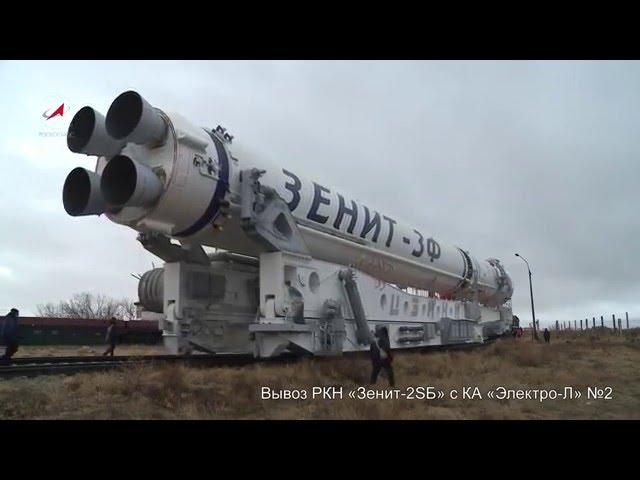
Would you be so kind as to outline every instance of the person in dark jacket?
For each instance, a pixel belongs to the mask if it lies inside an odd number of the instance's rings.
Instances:
[[[545,328],[543,335],[545,343],[550,343],[550,332],[548,328]]]
[[[0,330],[0,335],[5,345],[5,351],[1,359],[3,363],[9,362],[11,358],[18,350],[18,324],[19,312],[16,308],[12,308],[8,314],[4,318]]]
[[[109,326],[106,333],[105,342],[109,345],[107,349],[103,354],[104,357],[108,355],[113,356],[114,352],[117,342],[117,334],[116,321],[115,317],[112,317],[109,322]]]
[[[370,383],[375,384],[381,369],[384,369],[387,375],[390,386],[395,386],[394,375],[392,365],[393,358],[392,357],[389,336],[387,327],[385,326],[376,329],[375,334],[376,340],[371,343],[370,349],[372,361],[372,371]]]

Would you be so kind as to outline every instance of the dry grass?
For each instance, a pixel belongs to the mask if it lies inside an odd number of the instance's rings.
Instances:
[[[43,377],[0,381],[0,418],[113,419],[579,419],[607,419],[640,418],[640,330],[634,330],[621,336],[608,332],[556,333],[550,345],[536,344],[527,338],[501,340],[490,346],[472,351],[421,352],[397,352],[394,364],[398,389],[432,385],[445,391],[478,386],[484,399],[394,400],[361,400],[347,398],[348,391],[367,384],[370,367],[367,357],[351,357],[306,359],[290,364],[265,364],[234,368],[188,368],[177,365],[142,365],[104,373],[89,373],[66,377]],[[529,389],[575,387],[583,393],[582,398],[570,400],[499,400],[486,398],[486,391],[499,386]],[[260,395],[262,385],[277,389],[305,389],[310,392],[312,386],[343,387],[343,400],[261,400]],[[587,386],[612,386],[614,400],[586,399]],[[377,388],[386,390],[387,384],[383,377]]]

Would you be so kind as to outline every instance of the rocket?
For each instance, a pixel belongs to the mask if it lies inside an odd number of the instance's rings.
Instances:
[[[425,229],[404,223],[393,215],[370,207],[367,203],[354,200],[348,193],[305,178],[295,165],[280,166],[251,152],[222,128],[210,129],[198,127],[179,114],[156,109],[135,91],[126,91],[115,99],[104,116],[88,105],[77,112],[69,126],[67,144],[71,152],[99,157],[94,172],[78,167],[70,172],[63,187],[63,206],[70,216],[104,215],[113,222],[127,226],[139,232],[163,235],[184,245],[205,245],[255,257],[266,251],[266,247],[249,236],[242,227],[242,200],[248,180],[242,177],[249,169],[258,172],[260,184],[270,187],[286,202],[310,256],[320,260],[353,267],[385,282],[425,290],[442,298],[475,300],[490,307],[500,306],[511,298],[513,291],[511,278],[497,259],[479,260],[462,248],[446,244]]]

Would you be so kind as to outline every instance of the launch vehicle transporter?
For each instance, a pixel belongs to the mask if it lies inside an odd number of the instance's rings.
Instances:
[[[208,129],[196,127],[180,115],[155,109],[137,93],[130,90],[115,98],[105,117],[90,107],[79,109],[69,126],[67,142],[71,152],[98,156],[95,172],[78,167],[69,173],[63,188],[64,209],[72,216],[99,215],[138,231],[140,244],[164,261],[164,265],[141,276],[138,290],[142,319],[158,319],[166,346],[171,353],[187,354],[195,350],[219,353],[252,353],[258,357],[271,357],[287,352],[327,355],[368,349],[376,326],[387,325],[392,349],[482,342],[489,337],[509,331],[512,321],[510,302],[513,290],[511,279],[497,258],[479,261],[463,248],[446,245],[427,233],[350,198],[347,194],[301,177],[294,169],[280,168],[241,148],[224,128]],[[217,253],[206,253],[204,246],[218,249]]]

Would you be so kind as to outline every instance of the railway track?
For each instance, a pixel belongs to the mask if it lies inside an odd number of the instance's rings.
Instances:
[[[294,361],[305,357],[291,354],[267,359],[258,359],[249,354],[197,354],[189,356],[164,355],[115,356],[113,357],[95,356],[37,357],[25,357],[12,359],[11,363],[7,365],[0,365],[0,378],[25,377],[33,377],[41,375],[64,374],[73,374],[83,372],[112,370],[129,365],[179,363],[190,366],[215,367],[243,366],[258,363],[280,363]],[[402,349],[406,351],[418,351],[422,353],[427,353],[448,350],[469,350],[489,345],[494,342],[496,338],[486,340],[483,344],[466,344],[446,345],[434,347],[425,347]],[[368,355],[368,352],[351,352],[343,354],[346,357]]]
[[[223,366],[240,366],[255,363],[256,359],[251,355],[239,354],[231,354],[227,355],[197,355],[187,356],[165,355],[154,355],[110,357],[95,356],[73,357],[34,357],[13,359],[9,365],[0,365],[0,378],[23,377],[32,377],[41,375],[62,374],[73,374],[82,372],[110,370],[132,365],[180,363],[192,366],[218,367]]]

